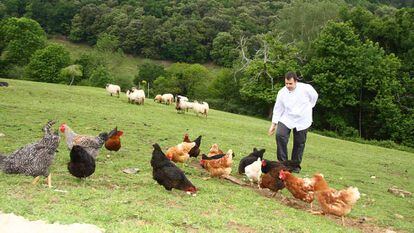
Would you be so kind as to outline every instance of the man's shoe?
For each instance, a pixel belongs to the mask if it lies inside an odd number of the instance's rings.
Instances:
[[[301,169],[299,168],[295,168],[291,171],[294,173],[300,173]]]

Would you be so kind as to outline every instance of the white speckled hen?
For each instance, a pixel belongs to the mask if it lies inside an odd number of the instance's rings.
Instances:
[[[59,135],[57,131],[53,133],[51,130],[52,125],[55,124],[55,121],[49,121],[43,128],[44,135],[42,139],[34,143],[29,144],[17,150],[8,156],[0,156],[0,167],[3,172],[10,174],[22,174],[35,177],[32,183],[36,184],[40,178],[41,175],[47,177],[48,185],[50,189],[51,185],[51,175],[49,172],[49,168],[53,162],[57,148],[58,148],[60,139]]]

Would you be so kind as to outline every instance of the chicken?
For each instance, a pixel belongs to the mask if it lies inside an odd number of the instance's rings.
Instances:
[[[207,160],[215,160],[220,159],[226,155],[224,154],[219,154],[208,157],[207,155],[203,154],[202,153],[202,158],[200,162],[201,167],[204,168],[205,168],[206,159]]]
[[[233,157],[233,151],[230,149],[225,155],[219,154],[208,156],[204,155],[201,164],[210,174],[211,177],[223,177],[227,176],[231,173],[232,167]]]
[[[75,145],[74,145],[70,153],[70,161],[68,164],[69,173],[78,178],[85,178],[91,175],[95,172],[95,159],[90,155],[81,146]]]
[[[245,167],[245,173],[252,185],[253,181],[256,181],[259,189],[261,189],[260,184],[261,177],[262,173],[261,168],[262,164],[260,156],[256,161]]]
[[[191,139],[190,141],[189,136],[187,132],[184,136],[183,141],[184,142],[191,143]]]
[[[257,148],[254,148],[252,153],[251,153],[247,156],[241,159],[240,161],[238,170],[239,174],[241,174],[245,173],[245,167],[251,164],[257,160],[257,158],[261,158],[259,159],[263,160],[263,156],[265,152],[265,149],[257,150]]]
[[[105,148],[110,151],[118,151],[121,147],[121,143],[120,138],[123,134],[123,131],[118,131],[116,126],[108,135],[108,138],[105,143]]]
[[[55,123],[55,121],[49,121],[43,128],[44,135],[42,139],[34,143],[26,145],[15,151],[10,155],[6,157],[4,155],[0,159],[0,167],[3,172],[10,174],[22,174],[35,177],[32,184],[36,184],[40,178],[41,175],[47,177],[48,186],[51,187],[51,173],[49,173],[49,168],[53,162],[57,149],[59,145],[60,138],[58,132],[52,132],[51,128]]]
[[[279,174],[281,170],[284,170],[291,171],[298,166],[299,166],[297,161],[288,160],[286,161],[278,162],[280,161],[275,161],[263,160],[262,163],[262,172],[266,174],[262,175],[260,186],[262,188],[267,188],[271,190],[276,193],[277,192],[285,187],[284,182],[279,178]]]
[[[312,203],[314,199],[314,189],[315,179],[313,178],[299,178],[294,176],[291,172],[283,170],[280,170],[279,174],[279,178],[284,181],[285,186],[294,197],[305,202],[310,203],[310,206],[312,210]]]
[[[153,171],[153,179],[155,180],[167,190],[170,191],[174,188],[187,192],[189,194],[195,195],[198,189],[189,181],[185,175],[175,164],[170,161],[162,151],[158,144],[154,144],[153,147],[154,149],[152,153],[151,164]]]
[[[84,148],[89,155],[90,155],[95,159],[97,158],[100,149],[107,140],[109,135],[105,132],[101,133],[97,136],[93,136],[81,135],[75,133],[70,127],[65,124],[60,125],[60,130],[65,136],[67,145],[69,150],[71,150],[73,146],[74,145],[78,145]]]
[[[172,147],[169,148],[166,153],[167,158],[177,163],[177,162],[184,163],[188,160],[190,156],[189,153],[190,152],[192,148],[196,146],[196,143],[194,142],[189,143],[185,142],[182,142],[176,146]]]
[[[209,157],[220,154],[224,154],[225,153],[221,150],[219,148],[218,144],[213,144],[211,147],[209,152],[207,156]]]
[[[202,136],[197,137],[193,142],[195,143],[195,146],[192,148],[191,149],[188,153],[190,157],[196,157],[200,154],[200,150],[201,140]]]
[[[339,191],[329,187],[327,183],[322,174],[315,174],[314,177],[315,181],[314,188],[316,195],[316,197],[319,203],[323,213],[335,215],[341,217],[342,221],[342,225],[344,225],[344,216],[348,214],[351,210],[353,206],[357,201],[361,197],[357,187],[348,187],[347,189],[339,190]]]
[[[272,161],[264,159],[262,162],[262,171],[263,173],[267,173],[273,169],[276,168],[284,167],[287,169],[283,169],[290,172],[294,169],[297,168],[301,168],[299,164],[299,161],[292,160],[280,161]]]

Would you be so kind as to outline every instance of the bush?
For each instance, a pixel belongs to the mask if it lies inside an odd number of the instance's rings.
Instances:
[[[109,83],[113,83],[113,79],[109,73],[109,72],[105,66],[102,65],[93,70],[91,75],[89,79],[89,82],[91,86],[100,87],[104,87]]]
[[[84,79],[88,80],[90,78],[93,71],[97,67],[101,66],[105,66],[104,59],[97,54],[95,53],[83,53],[75,62],[75,64],[78,64],[82,66],[83,76],[82,75],[82,80]]]
[[[29,63],[26,68],[26,72],[27,78],[31,80],[43,82],[58,83],[62,83],[66,82],[60,74],[61,69],[68,66],[70,62],[70,56],[68,51],[61,45],[55,44],[51,44],[45,48],[37,51],[35,53],[31,58]]]
[[[138,67],[139,71],[135,78],[134,79],[134,84],[137,85],[143,81],[144,80],[149,83],[152,84],[158,77],[163,76],[165,75],[165,71],[163,66],[150,62],[146,62],[144,63]]]
[[[125,91],[127,90],[134,86],[134,85],[132,81],[132,77],[126,76],[120,76],[122,77],[118,77],[114,82],[114,84],[119,85],[121,87],[121,91],[127,92]]]

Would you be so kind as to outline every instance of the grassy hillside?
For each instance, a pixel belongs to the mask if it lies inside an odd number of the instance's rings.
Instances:
[[[78,222],[95,224],[109,232],[313,232],[333,232],[384,231],[384,228],[410,232],[414,232],[414,197],[396,197],[386,191],[393,185],[414,192],[413,176],[413,158],[414,154],[334,139],[309,133],[306,146],[301,176],[322,172],[333,188],[341,188],[352,185],[360,189],[362,196],[346,220],[354,227],[341,227],[337,218],[312,215],[301,209],[285,205],[280,194],[273,198],[266,197],[250,188],[242,187],[220,179],[203,180],[204,172],[191,166],[185,167],[184,171],[192,182],[200,189],[195,198],[178,191],[167,192],[152,179],[152,170],[149,163],[152,150],[151,145],[156,142],[164,149],[179,143],[187,131],[192,139],[203,134],[201,149],[205,154],[212,143],[218,143],[223,150],[234,149],[236,156],[232,174],[236,176],[238,161],[255,147],[266,148],[265,158],[276,160],[274,138],[266,136],[269,121],[212,110],[208,118],[196,117],[193,113],[177,114],[172,106],[161,105],[149,100],[142,106],[129,105],[124,94],[120,99],[106,95],[104,88],[78,87],[13,80],[0,80],[10,82],[10,87],[0,89],[0,134],[0,152],[9,154],[19,147],[41,138],[41,127],[50,119],[56,119],[59,124],[65,122],[78,133],[96,135],[103,131],[108,131],[116,126],[124,131],[122,150],[107,157],[109,152],[103,149],[97,160],[97,170],[89,179],[80,181],[69,174],[66,167],[70,155],[62,138],[59,151],[51,168],[53,187],[48,190],[43,179],[41,185],[31,186],[32,178],[20,175],[8,175],[0,172],[0,211],[21,215],[32,220],[43,219],[52,222],[71,223]],[[128,167],[137,167],[142,170],[134,175],[123,174],[122,170]],[[282,190],[283,197],[293,198],[287,191]],[[360,218],[366,219],[365,223],[357,223]]]
[[[120,77],[129,77],[132,79],[138,72],[138,65],[142,64],[146,59],[138,57],[134,57],[130,55],[121,54],[109,52],[100,52],[92,47],[84,44],[75,44],[61,38],[52,38],[48,42],[57,43],[63,45],[70,53],[72,61],[78,58],[84,53],[88,53],[95,52],[100,54],[104,58],[110,72],[115,78]],[[169,67],[172,63],[171,61],[161,60],[150,60],[165,67]],[[208,69],[213,72],[217,71],[221,68],[211,63],[203,64]]]

